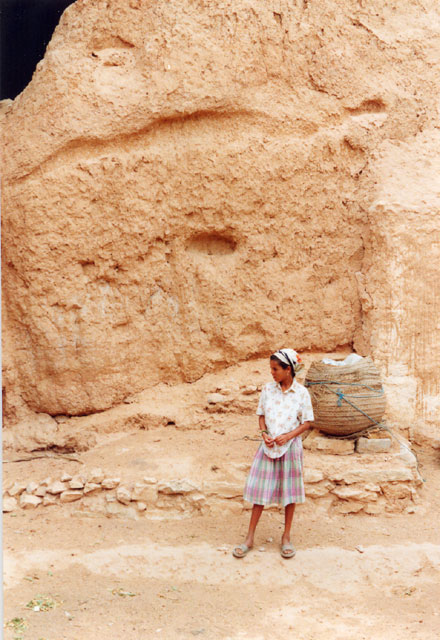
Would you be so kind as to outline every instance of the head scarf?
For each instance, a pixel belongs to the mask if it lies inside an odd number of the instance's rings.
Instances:
[[[287,365],[291,366],[293,372],[294,372],[300,360],[297,352],[292,349],[281,349],[276,352],[273,355],[277,357],[280,361]]]

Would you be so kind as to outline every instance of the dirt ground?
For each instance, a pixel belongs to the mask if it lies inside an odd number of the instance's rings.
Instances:
[[[425,482],[419,507],[414,514],[374,516],[361,515],[335,516],[297,508],[294,537],[298,555],[290,561],[279,556],[279,540],[282,529],[282,513],[266,511],[259,526],[256,546],[244,560],[233,559],[230,548],[244,537],[249,515],[200,516],[179,520],[126,520],[97,517],[73,517],[73,512],[60,506],[3,515],[4,533],[5,622],[11,625],[5,629],[5,639],[41,640],[144,639],[154,638],[181,639],[200,637],[208,640],[285,638],[347,640],[353,638],[383,640],[432,640],[440,635],[440,536],[438,526],[440,499],[440,464],[437,453],[418,451]],[[29,474],[31,466],[46,475],[53,471],[53,462],[43,459],[11,466]],[[25,606],[43,596],[50,598],[48,611],[36,611]]]

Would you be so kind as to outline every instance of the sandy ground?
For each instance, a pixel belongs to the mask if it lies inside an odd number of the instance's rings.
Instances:
[[[294,524],[295,559],[283,560],[278,553],[284,515],[277,511],[265,511],[258,529],[255,548],[242,560],[231,556],[233,546],[244,539],[250,515],[227,512],[176,519],[176,513],[161,512],[159,518],[120,519],[79,514],[76,503],[4,514],[4,610],[6,623],[23,618],[23,624],[5,628],[5,640],[143,640],[154,639],[259,640],[287,638],[298,640],[408,640],[433,640],[440,637],[440,537],[438,519],[440,508],[440,454],[426,447],[417,449],[421,471],[425,479],[414,514],[360,515],[342,516],[316,508],[312,499],[297,508]],[[222,386],[267,380],[266,363],[253,362],[239,367],[233,377],[230,371],[206,376],[199,382],[173,389],[173,406],[169,404],[169,390],[159,388],[141,395],[131,404],[74,422],[83,430],[96,429],[98,444],[89,450],[70,455],[77,460],[43,458],[4,465],[4,482],[58,478],[62,472],[80,473],[82,467],[98,466],[127,480],[148,476],[241,482],[258,444],[243,437],[256,435],[255,410],[204,416],[197,424],[207,395]],[[176,423],[145,430],[143,426],[113,433],[114,426],[127,421],[127,413],[140,414],[154,407],[158,415],[174,411]],[[51,598],[49,610],[35,611],[26,605],[42,597]],[[9,451],[5,459],[21,457]]]
[[[422,509],[411,515],[365,516],[325,516],[297,507],[294,540],[298,553],[292,561],[280,559],[278,544],[282,529],[282,513],[264,512],[255,548],[246,558],[238,561],[231,556],[231,547],[245,535],[248,515],[202,516],[181,520],[121,520],[102,517],[73,517],[69,510],[57,507],[4,515],[5,622],[23,617],[27,629],[5,628],[5,638],[60,640],[175,638],[248,639],[282,638],[348,640],[354,638],[379,640],[434,639],[440,635],[440,536],[437,523],[440,501],[440,466],[437,453],[418,452],[426,482],[421,503]],[[34,611],[25,605],[41,596],[51,597],[56,605],[46,611]],[[38,460],[24,465],[50,465],[50,461]]]

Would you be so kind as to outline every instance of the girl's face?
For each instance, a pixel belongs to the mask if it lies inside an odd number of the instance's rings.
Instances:
[[[291,374],[290,367],[283,369],[279,363],[270,359],[270,367],[272,376],[275,382],[281,383],[291,378]]]

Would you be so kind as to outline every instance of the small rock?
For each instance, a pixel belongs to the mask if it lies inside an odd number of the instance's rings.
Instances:
[[[8,493],[10,497],[18,496],[25,491],[27,486],[27,482],[21,481],[17,482],[13,482],[15,483],[8,489]]]
[[[53,494],[54,495],[59,494],[66,490],[66,485],[60,481],[56,481],[47,487],[47,493]]]
[[[356,450],[359,453],[377,453],[386,452],[390,450],[391,446],[391,438],[386,438],[380,439],[360,437],[357,441]]]
[[[273,538],[272,537],[268,537],[270,538],[267,538],[266,542],[271,543],[273,542]]]
[[[138,511],[142,512],[147,510],[147,505],[143,502],[138,502],[136,503]]]
[[[417,509],[415,506],[410,506],[406,508],[406,513],[411,514],[416,513]]]
[[[198,488],[189,481],[190,480],[184,479],[180,479],[178,480],[174,480],[167,482],[162,482],[158,487],[158,492],[169,495],[187,494],[197,489]]]
[[[47,487],[45,486],[39,486],[34,493],[38,496],[40,497],[44,497],[46,495],[47,491]]]
[[[41,481],[40,484],[40,485],[48,487],[53,481],[52,477],[47,477]]]
[[[88,477],[87,478],[89,483],[101,483],[104,478],[104,473],[101,468],[94,468],[88,473]]]
[[[55,497],[51,495],[48,495],[46,494],[43,499],[43,506],[49,506],[56,505],[57,503],[57,501]]]
[[[40,504],[42,503],[42,499],[38,496],[32,495],[26,493],[22,493],[20,499],[20,506],[24,509],[31,509],[35,508]]]
[[[61,477],[61,481],[63,482],[67,482],[71,480],[72,480],[72,475],[71,475],[66,472],[64,472]]]
[[[264,552],[266,551],[265,547],[261,546],[263,547],[261,547],[257,550],[260,552]]]
[[[86,483],[86,479],[84,476],[80,475],[75,475],[68,483],[68,485],[70,489],[83,489]]]
[[[249,386],[244,387],[241,391],[243,395],[251,395],[257,392],[257,386],[253,385],[249,385]]]
[[[80,499],[83,495],[82,491],[78,490],[66,490],[60,494],[60,502],[63,503],[67,503],[75,501]]]
[[[32,481],[27,485],[26,490],[26,492],[29,494],[34,494],[38,487],[38,483]]]
[[[364,547],[362,545],[358,545],[354,548],[360,553],[364,553],[365,551]]]
[[[7,513],[10,512],[14,511],[17,507],[18,504],[16,498],[7,496],[3,498],[3,512]]]
[[[119,478],[104,478],[101,483],[102,488],[105,489],[113,489],[117,487],[120,483],[121,479]]]
[[[101,490],[101,485],[96,483],[90,482],[88,482],[84,487],[84,494],[86,495],[97,492],[99,490]]]
[[[157,484],[157,479],[153,477],[144,477],[143,480],[146,484]]]
[[[131,500],[131,493],[127,488],[123,487],[118,487],[118,488],[116,492],[116,497],[119,502],[125,505],[129,504]]]

